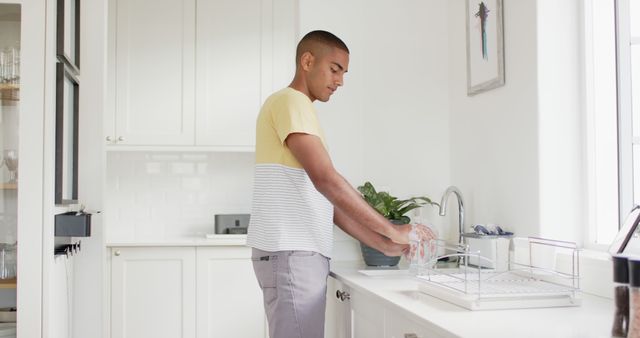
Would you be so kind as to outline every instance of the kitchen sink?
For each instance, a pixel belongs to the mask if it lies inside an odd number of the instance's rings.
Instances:
[[[394,266],[396,267],[368,267],[364,269],[358,270],[358,272],[364,275],[371,277],[414,277],[409,271],[408,266],[402,267]],[[448,269],[457,269],[457,263],[455,262],[440,261],[436,263],[436,269],[443,271],[448,271]]]

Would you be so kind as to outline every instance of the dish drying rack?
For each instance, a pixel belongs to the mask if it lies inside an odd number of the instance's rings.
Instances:
[[[426,261],[414,268],[415,277],[420,281],[419,290],[425,293],[471,310],[479,310],[578,306],[582,303],[579,294],[579,250],[575,243],[534,237],[515,239],[527,245],[529,249],[517,248],[508,257],[496,258],[508,260],[508,269],[501,271],[486,269],[468,264],[470,257],[475,257],[476,261],[489,260],[478,251],[470,253],[468,245],[453,245],[440,240],[431,240],[428,245]],[[438,268],[436,263],[445,258],[453,258],[458,260],[458,268]],[[454,253],[437,256],[428,252],[438,252],[443,250]]]

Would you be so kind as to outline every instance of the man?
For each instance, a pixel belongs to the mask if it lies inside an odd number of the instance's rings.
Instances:
[[[256,159],[253,208],[247,243],[253,248],[252,256],[255,273],[264,296],[264,302],[271,338],[319,338],[324,336],[324,319],[326,300],[326,288],[333,238],[332,230],[334,223],[350,235],[390,256],[397,256],[407,251],[411,226],[394,226],[365,202],[361,196],[335,169],[327,152],[323,134],[318,122],[312,101],[326,102],[342,83],[349,66],[349,50],[342,40],[327,31],[312,31],[302,38],[296,49],[296,73],[289,87],[276,92],[266,100],[257,119],[256,136]]]

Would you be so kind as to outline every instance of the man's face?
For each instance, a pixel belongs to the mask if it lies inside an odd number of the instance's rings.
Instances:
[[[343,85],[343,76],[348,71],[349,55],[347,52],[335,47],[327,47],[326,49],[314,56],[313,64],[310,67],[308,75],[308,87],[311,101],[318,100],[324,102],[328,101],[331,95],[336,91],[338,87]]]

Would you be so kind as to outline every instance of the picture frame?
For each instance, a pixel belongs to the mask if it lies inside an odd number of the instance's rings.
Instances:
[[[78,80],[70,69],[62,62],[56,63],[56,90],[55,155],[55,205],[75,204],[78,200],[78,154],[79,132],[78,128],[79,116],[79,84]]]
[[[504,65],[503,4],[503,0],[466,0],[466,45],[467,67],[467,95],[472,96],[504,85],[505,81]]]
[[[56,52],[58,59],[67,65],[76,75],[79,74],[80,64],[80,0],[57,0],[57,16],[56,39]]]

